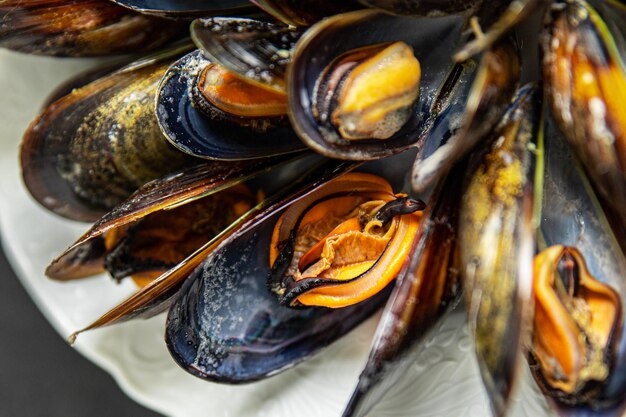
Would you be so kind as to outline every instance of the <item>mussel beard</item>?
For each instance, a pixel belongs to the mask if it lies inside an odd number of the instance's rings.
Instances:
[[[169,210],[156,211],[135,223],[113,229],[106,234],[104,241],[107,253],[104,259],[105,268],[117,280],[130,276],[139,286],[143,287],[168,270],[181,262],[217,235],[251,208],[254,203],[254,195],[247,186],[241,184],[221,192]]]
[[[394,195],[389,185],[381,178],[365,174],[348,174],[320,191],[308,201],[293,205],[286,210],[275,225],[270,250],[270,264],[272,268],[269,285],[271,291],[278,295],[281,303],[292,306],[306,305],[310,306],[343,307],[363,301],[381,291],[398,273],[404,264],[411,243],[417,232],[421,215],[415,212],[424,208],[423,202],[410,199],[403,195]],[[352,185],[361,180],[364,185],[361,189],[353,190]]]
[[[609,376],[614,360],[612,356],[621,325],[622,307],[619,295],[608,285],[598,280],[590,274],[582,254],[575,248],[556,245],[543,251],[535,257],[534,266],[535,317],[531,359],[537,362],[536,373],[545,389],[564,403],[575,405],[589,403]]]

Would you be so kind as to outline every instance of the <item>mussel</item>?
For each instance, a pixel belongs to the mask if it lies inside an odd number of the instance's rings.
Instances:
[[[25,134],[21,146],[21,161],[24,180],[29,190],[38,202],[58,214],[77,220],[92,221],[97,219],[147,182],[186,165],[195,164],[194,160],[173,148],[160,132],[153,109],[153,102],[158,84],[173,58],[180,50],[176,49],[168,53],[134,63],[75,90],[48,106],[31,125]]]
[[[6,0],[0,3],[0,47],[28,53],[62,56],[97,56],[115,54],[130,53],[139,49],[144,50],[157,48],[176,38],[184,36],[184,25],[163,19],[143,15],[123,8],[107,0]]]
[[[626,223],[626,113],[623,108],[623,100],[626,95],[626,69],[610,30],[595,10],[586,1],[561,1],[562,7],[554,8],[550,14],[550,22],[544,32],[542,45],[543,55],[543,70],[546,81],[546,94],[557,122],[584,165],[600,194],[618,215],[623,228]]]
[[[323,167],[314,171],[289,188],[288,194],[251,221],[243,225],[231,236],[225,239],[194,271],[181,290],[181,295],[169,311],[166,337],[170,351],[179,364],[196,376],[215,381],[238,383],[255,380],[275,373],[300,361],[348,330],[373,312],[385,298],[388,292],[383,290],[369,299],[349,307],[337,309],[313,308],[295,309],[277,304],[275,296],[266,289],[265,281],[275,273],[270,268],[273,247],[272,232],[277,222],[283,223],[295,216],[289,214],[290,207],[310,204],[328,191],[332,192],[344,181],[359,188],[358,178],[364,178],[360,186],[379,188],[382,180],[368,175],[345,174],[359,164],[327,161]],[[369,166],[381,173],[380,166]],[[207,315],[207,308],[214,312]]]
[[[415,359],[420,343],[446,312],[455,307],[461,293],[458,250],[458,217],[465,164],[462,163],[452,171],[433,193],[421,220],[418,232],[410,245],[407,260],[396,278],[396,283],[383,312],[371,346],[367,362],[363,368],[351,397],[343,413],[344,417],[366,415],[400,379],[406,369]]]
[[[204,57],[201,51],[194,51],[178,61],[168,69],[160,85],[157,100],[157,113],[160,126],[172,144],[184,152],[204,158],[220,160],[243,160],[290,153],[300,150],[304,147],[287,123],[284,114],[284,93],[271,91],[264,87],[250,84],[245,80]]]
[[[81,331],[168,311],[165,343],[177,363],[191,374],[210,381],[244,383],[274,375],[307,358],[353,328],[387,301],[366,363],[343,413],[347,417],[367,415],[413,363],[419,343],[464,293],[469,330],[493,415],[505,415],[510,408],[525,359],[549,403],[562,415],[622,415],[626,405],[626,346],[624,312],[626,260],[622,254],[626,206],[620,161],[624,126],[624,64],[623,2],[596,0],[594,8],[582,0],[446,1],[361,0],[348,2],[271,0],[252,1],[278,20],[250,10],[245,2],[117,0],[140,12],[179,18],[204,17],[191,23],[191,36],[199,50],[164,61],[138,63],[86,84],[71,82],[28,133],[23,148],[24,179],[43,202],[60,213],[87,220],[121,202],[49,267],[48,275],[67,280],[109,268],[118,279],[127,274],[146,278],[142,288]],[[520,46],[534,40],[517,27],[546,8],[545,30],[541,38],[545,85],[517,87],[522,79],[537,79]],[[149,167],[148,152],[139,151],[140,163],[125,146],[121,155],[112,152],[130,130],[150,136],[148,143],[159,149],[156,166],[148,175],[126,175],[136,167]],[[116,120],[102,136],[115,138],[87,156],[77,152],[97,145],[73,145],[110,119]],[[552,117],[576,149],[592,180],[591,187],[556,131]],[[111,102],[143,104],[111,112]],[[296,158],[306,146],[324,156]],[[593,194],[599,189],[608,218]],[[173,149],[162,136],[181,151],[201,157],[196,160]],[[98,91],[94,104],[82,94]],[[86,177],[105,177],[104,187]],[[553,115],[542,107],[542,90]]]
[[[320,125],[324,125],[324,132],[336,130],[338,135],[329,134],[326,140],[341,144],[352,140],[375,139],[388,139],[400,130],[409,119],[419,96],[421,69],[411,47],[402,41],[367,46],[348,51],[336,58],[326,67],[318,80],[313,93],[313,115]]]
[[[253,19],[239,18],[211,18],[209,19],[198,19],[193,22],[190,28],[192,38],[197,46],[201,49],[206,57],[235,75],[244,82],[268,89],[277,93],[284,93],[286,89],[286,76],[287,68],[291,61],[292,52],[303,31],[290,26]],[[283,96],[286,104],[287,97]]]
[[[382,178],[365,174],[348,174],[319,188],[316,192],[292,205],[282,214],[274,227],[270,251],[271,272],[268,286],[280,299],[281,304],[319,306],[338,308],[354,304],[372,296],[383,289],[399,272],[403,265],[419,225],[419,215],[413,214],[424,207],[424,202],[410,199],[405,195],[394,195],[390,185]]]
[[[88,231],[49,265],[45,275],[57,280],[70,280],[84,278],[106,270],[117,280],[131,275],[140,285],[144,285],[176,265],[212,239],[245,214],[255,205],[255,194],[243,182],[258,176],[269,170],[286,162],[286,158],[268,158],[261,161],[230,163],[208,161],[185,168],[144,185],[126,200],[104,216]],[[258,189],[257,194],[263,194],[263,190]]]

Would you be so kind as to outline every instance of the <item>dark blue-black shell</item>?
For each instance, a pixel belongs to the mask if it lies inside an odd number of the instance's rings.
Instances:
[[[289,127],[276,128],[266,133],[260,133],[234,123],[214,120],[210,118],[193,106],[189,91],[200,69],[210,63],[198,49],[180,59],[168,71],[161,84],[157,99],[157,114],[161,128],[172,144],[184,152],[207,159],[226,160],[238,160],[258,158],[290,153],[305,148],[293,130]]]

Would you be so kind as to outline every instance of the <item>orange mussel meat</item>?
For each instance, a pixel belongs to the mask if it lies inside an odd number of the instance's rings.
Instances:
[[[334,308],[348,306],[367,299],[385,288],[397,275],[406,261],[409,248],[418,231],[421,215],[418,211],[425,207],[421,201],[409,199],[404,194],[394,194],[389,184],[382,178],[369,174],[351,173],[331,182],[312,195],[290,206],[283,214],[275,225],[270,248],[270,263],[272,270],[270,289],[277,294],[283,303],[291,305],[325,306]]]

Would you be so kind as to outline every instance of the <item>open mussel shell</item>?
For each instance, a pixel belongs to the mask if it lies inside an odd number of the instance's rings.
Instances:
[[[560,7],[552,9],[542,40],[544,74],[546,95],[558,125],[582,162],[598,193],[612,209],[620,220],[622,227],[626,226],[626,161],[623,156],[626,145],[626,115],[623,104],[626,99],[626,68],[609,28],[594,9],[586,1],[559,1]]]
[[[168,309],[182,284],[193,270],[200,264],[226,239],[235,233],[249,227],[281,207],[293,198],[313,187],[326,176],[332,177],[352,169],[355,165],[321,164],[319,156],[310,156],[288,160],[276,158],[263,161],[235,163],[208,163],[153,182],[137,193],[129,200],[127,205],[122,205],[105,217],[54,262],[48,267],[47,273],[68,274],[79,272],[86,266],[80,259],[81,251],[88,253],[94,245],[99,245],[105,232],[134,222],[159,210],[174,210],[179,206],[231,187],[246,179],[252,188],[273,195],[259,203],[214,237],[207,236],[207,242],[177,265],[150,282],[129,298],[113,308],[89,325],[71,335],[69,339],[72,344],[81,332],[138,318],[149,318]],[[302,171],[313,167],[313,172],[303,177]],[[98,255],[102,264],[103,252]]]
[[[190,27],[191,35],[197,47],[203,50],[204,54],[212,61],[219,64],[239,76],[258,84],[284,92],[286,88],[285,80],[287,67],[291,60],[291,53],[302,32],[294,28],[285,25],[244,18],[212,18],[195,20]]]
[[[253,10],[253,8],[247,0],[111,0],[120,5],[134,10],[143,14],[151,14],[168,17],[177,18],[185,18],[245,13]]]
[[[185,30],[184,25],[155,17],[145,16],[116,5],[108,0],[5,0],[0,3],[0,47],[28,53],[61,56],[97,56],[128,53],[157,48],[178,37],[183,37]]]
[[[462,114],[455,114],[459,110],[454,106],[450,106],[443,111],[450,115],[438,119],[424,142],[413,167],[412,178],[413,189],[417,192],[422,192],[435,183],[460,159],[489,134],[499,121],[515,94],[521,75],[521,63],[518,44],[514,37],[507,37],[494,45],[483,54],[477,73],[471,85],[466,104]]]
[[[459,226],[459,242],[462,276],[468,311],[470,332],[474,339],[478,362],[494,415],[503,416],[510,403],[512,393],[518,382],[520,367],[528,337],[529,321],[532,317],[532,260],[534,252],[533,200],[534,196],[534,154],[532,150],[540,120],[541,105],[537,88],[527,86],[522,88],[499,126],[492,134],[493,143],[478,158],[478,165],[470,168],[467,175],[470,179],[463,196]]]
[[[123,200],[143,184],[186,165],[195,164],[196,160],[178,151],[169,144],[159,129],[154,111],[153,102],[158,84],[170,63],[181,51],[173,50],[164,55],[138,62],[79,88],[48,106],[26,131],[21,146],[21,164],[24,181],[28,189],[38,202],[55,213],[75,220],[94,221]]]
[[[311,25],[325,17],[361,8],[355,0],[332,1],[320,0],[250,0],[255,4],[277,19],[288,25],[295,26],[307,26]]]
[[[539,366],[531,354],[531,368],[539,385],[559,414],[566,416],[581,416],[585,415],[614,416],[623,415],[626,405],[626,322],[624,318],[624,303],[626,299],[626,259],[590,184],[585,176],[579,163],[553,119],[548,117],[545,129],[545,173],[543,177],[544,188],[542,202],[541,234],[543,246],[564,245],[572,247],[580,252],[591,275],[601,283],[613,289],[620,299],[621,310],[618,305],[617,329],[609,342],[605,353],[608,360],[609,371],[605,380],[588,383],[585,390],[575,395],[567,394],[551,386],[543,375]]]
[[[104,257],[107,252],[105,245],[105,237],[107,233],[132,225],[154,213],[166,210],[174,211],[179,207],[217,193],[256,176],[272,168],[285,162],[286,158],[277,157],[260,160],[234,162],[206,161],[167,175],[143,186],[127,199],[101,218],[81,237],[49,265],[45,272],[48,277],[58,280],[69,280],[83,278],[101,272],[104,267]]]
[[[461,162],[438,187],[431,196],[427,211],[423,215],[418,234],[411,246],[407,262],[398,276],[393,290],[382,314],[367,361],[359,378],[358,383],[343,414],[344,417],[360,417],[366,415],[396,383],[415,359],[416,349],[425,336],[450,307],[455,305],[461,293],[457,266],[457,238],[458,216],[465,164]]]
[[[432,125],[432,118],[436,118],[436,100],[440,100],[445,93],[437,94],[443,88],[452,90],[470,79],[472,72],[469,67],[459,67],[452,74],[453,66],[450,56],[460,41],[463,19],[459,17],[445,17],[434,19],[421,19],[392,16],[379,11],[363,10],[335,16],[318,23],[306,32],[298,42],[288,74],[288,95],[290,102],[290,118],[295,130],[307,146],[326,156],[342,159],[369,160],[391,155],[415,145]],[[359,140],[349,144],[339,143],[335,138],[338,134],[319,123],[314,116],[312,99],[319,79],[332,61],[345,52],[366,46],[401,40],[411,47],[423,70],[419,90],[419,99],[408,120],[400,130],[386,140]],[[439,47],[431,48],[436,43]]]
[[[212,63],[198,50],[183,57],[169,68],[160,85],[157,100],[157,114],[160,126],[172,144],[186,153],[204,158],[218,160],[243,160],[285,154],[301,150],[304,146],[290,127],[277,127],[267,132],[262,133],[229,121],[216,120],[206,115],[192,103],[191,93],[202,70]]]
[[[266,283],[270,273],[270,260],[269,251],[273,227],[286,207],[310,195],[327,182],[359,165],[359,163],[330,160],[322,170],[315,171],[292,186],[287,196],[226,239],[192,274],[185,284],[168,317],[166,339],[170,351],[177,362],[190,373],[209,380],[236,383],[251,381],[274,374],[304,359],[339,337],[375,310],[385,298],[388,292],[384,291],[367,301],[342,309],[329,309],[319,308],[295,309],[281,306],[275,296],[268,291]],[[399,155],[396,159],[377,161],[361,168],[365,172],[382,174],[391,181],[394,189],[403,189],[402,162],[414,155]]]

